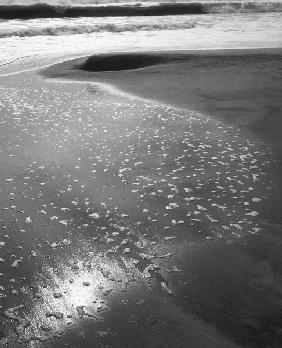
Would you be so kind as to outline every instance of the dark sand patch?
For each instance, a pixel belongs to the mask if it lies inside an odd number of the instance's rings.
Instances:
[[[281,321],[281,254],[279,250],[281,246],[281,238],[278,231],[268,231],[259,235],[250,235],[231,243],[222,240],[217,243],[208,243],[182,258],[183,264],[179,267],[184,269],[187,276],[183,283],[183,287],[180,291],[180,298],[185,298],[183,306],[208,322],[215,325],[228,336],[236,337],[236,341],[244,346],[261,348],[268,347],[278,347],[281,343],[281,330],[277,327]]]
[[[129,70],[147,67],[169,61],[169,59],[162,56],[146,54],[136,54],[116,54],[110,55],[106,54],[102,55],[92,56],[86,59],[78,68],[81,70],[94,72],[105,71],[112,71]]]

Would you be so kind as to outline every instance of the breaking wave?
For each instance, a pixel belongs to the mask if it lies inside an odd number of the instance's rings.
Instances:
[[[192,21],[186,21],[188,22],[176,23],[121,23],[89,24],[57,25],[48,26],[44,27],[32,28],[17,28],[17,26],[7,29],[8,28],[0,29],[0,38],[15,36],[23,37],[28,36],[47,36],[45,35],[53,36],[66,35],[83,34],[87,34],[98,32],[111,32],[116,33],[132,31],[132,32],[139,31],[169,30],[189,29],[196,26],[196,22]]]
[[[267,12],[282,12],[282,2],[258,2],[254,1],[240,2],[226,2],[200,3],[169,3],[149,4],[117,5],[113,4],[107,5],[95,5],[75,6],[40,4],[30,5],[0,5],[0,18],[5,19],[26,19],[39,18],[78,17],[135,16],[159,16],[172,15],[195,14],[218,13]]]

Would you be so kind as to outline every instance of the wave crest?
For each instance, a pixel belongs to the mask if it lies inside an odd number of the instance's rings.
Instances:
[[[20,28],[0,29],[0,38],[4,38],[14,36],[24,37],[29,36],[29,37],[42,35],[43,36],[49,35],[52,36],[66,35],[83,34],[89,34],[97,32],[113,32],[113,33],[141,31],[168,30],[190,29],[196,27],[196,22],[192,21],[186,21],[188,22],[176,23],[133,23],[115,24],[117,23],[97,24],[63,25],[49,26],[38,28]]]
[[[92,17],[125,16],[157,16],[172,15],[195,14],[226,12],[230,13],[243,12],[282,12],[282,3],[270,1],[262,2],[255,1],[243,2],[226,2],[200,3],[162,3],[150,5],[145,4],[121,5],[107,5],[77,6],[55,5],[42,4],[28,5],[0,5],[0,18],[5,19],[21,19],[44,18],[75,17]]]

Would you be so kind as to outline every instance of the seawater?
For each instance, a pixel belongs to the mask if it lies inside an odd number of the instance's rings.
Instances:
[[[60,59],[98,53],[124,51],[182,50],[197,49],[236,48],[282,47],[282,13],[277,13],[256,13],[218,14],[146,17],[121,17],[91,18],[87,17],[77,18],[56,18],[1,21],[0,26],[0,74],[19,69],[27,69],[55,62]]]

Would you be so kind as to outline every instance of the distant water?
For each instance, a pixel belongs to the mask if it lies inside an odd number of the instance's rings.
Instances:
[[[215,1],[213,2],[165,2],[157,3],[147,2],[135,3],[129,2],[121,4],[112,3],[104,4],[73,5],[41,4],[42,3],[28,5],[22,4],[18,5],[4,4],[0,5],[0,18],[5,19],[27,19],[36,18],[87,17],[102,17],[125,16],[157,16],[176,15],[195,14],[218,13],[239,13],[246,12],[250,13],[257,12],[282,12],[282,3],[273,1]]]

